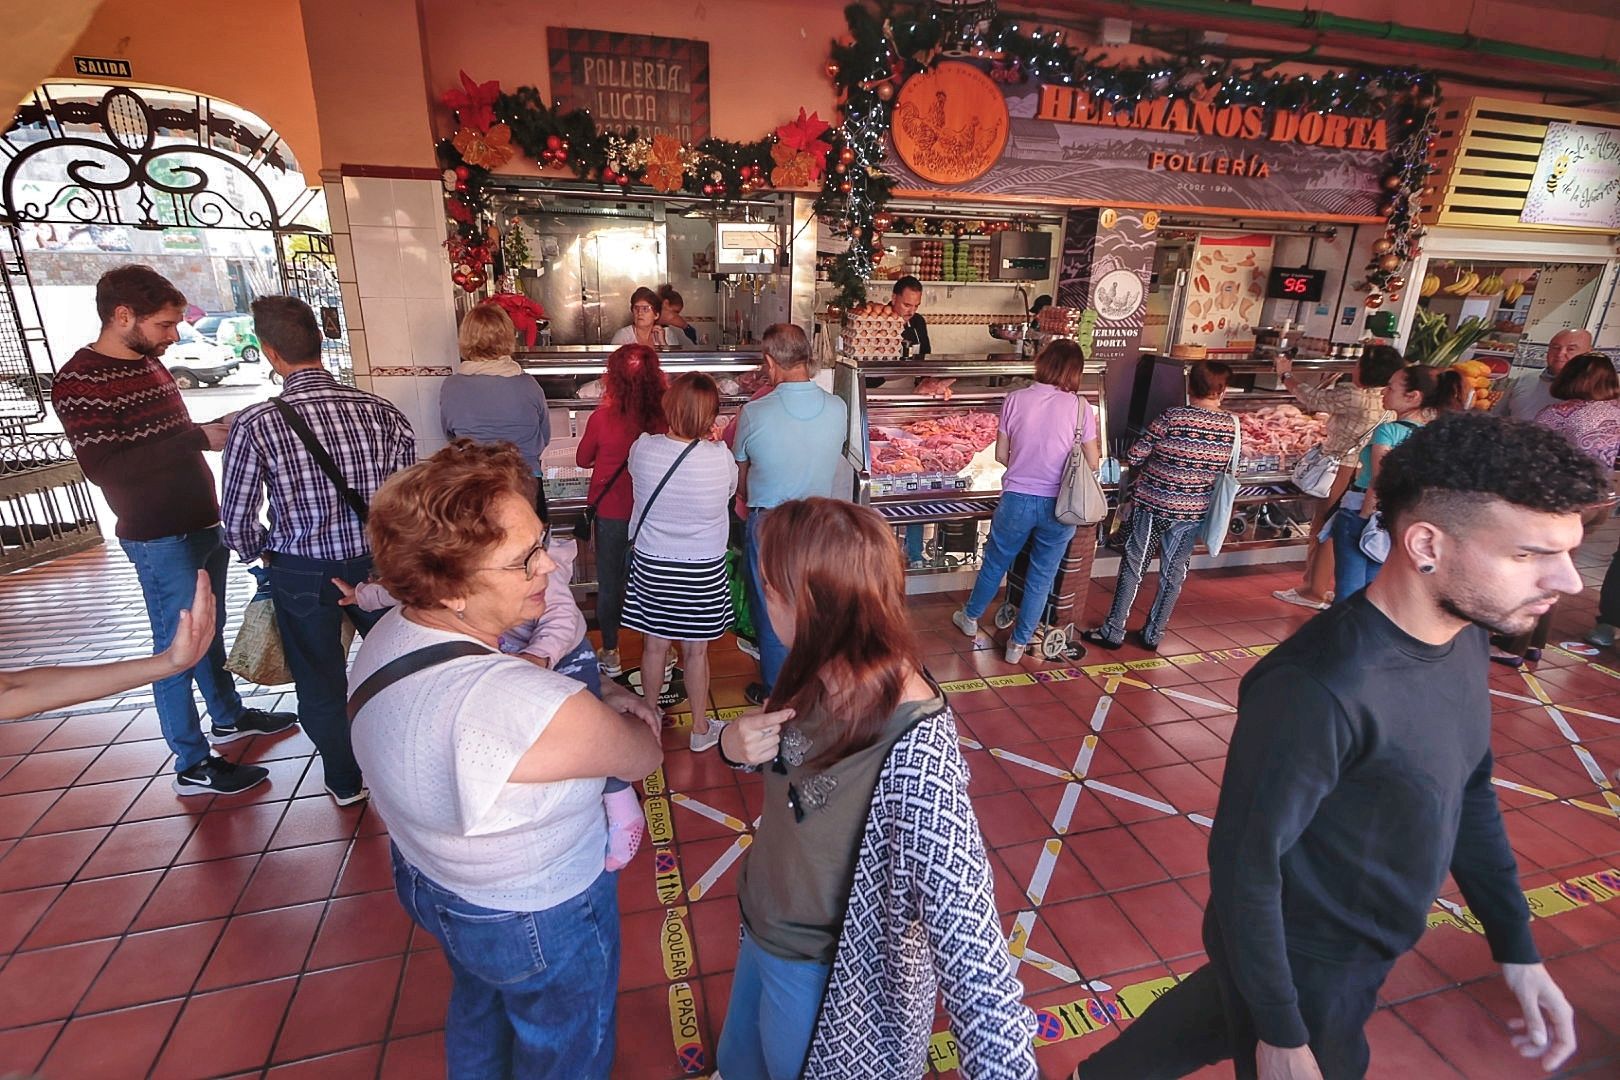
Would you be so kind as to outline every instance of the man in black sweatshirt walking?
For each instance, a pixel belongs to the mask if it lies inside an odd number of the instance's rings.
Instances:
[[[1254,667],[1244,680],[1209,850],[1211,897],[1202,932],[1209,960],[1075,1070],[1078,1080],[1152,1080],[1183,1076],[1216,1061],[1233,1058],[1239,1080],[1357,1080],[1370,1063],[1364,1027],[1391,966],[1424,933],[1428,912],[1448,873],[1456,880],[1524,1014],[1512,1043],[1553,1071],[1575,1050],[1572,1009],[1541,963],[1529,930],[1529,913],[1492,785],[1486,633],[1523,633],[1558,599],[1583,587],[1570,555],[1582,539],[1580,512],[1606,492],[1594,465],[1554,431],[1477,414],[1462,414],[1430,424],[1388,454],[1377,481],[1378,501],[1394,543],[1384,569],[1366,590],[1313,620]]]

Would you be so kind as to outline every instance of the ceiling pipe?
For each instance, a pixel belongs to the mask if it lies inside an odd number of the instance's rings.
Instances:
[[[1321,45],[1365,46],[1374,41],[1401,46],[1388,62],[1421,66],[1422,62],[1441,61],[1476,68],[1514,71],[1537,76],[1567,87],[1620,89],[1620,62],[1451,32],[1414,28],[1395,23],[1350,18],[1319,11],[1233,5],[1225,0],[1099,0],[1085,4],[1088,16],[1126,18],[1140,24],[1243,34]]]

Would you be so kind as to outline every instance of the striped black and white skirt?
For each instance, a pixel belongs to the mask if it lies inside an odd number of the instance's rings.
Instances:
[[[725,556],[702,562],[686,562],[654,558],[635,551],[632,555],[622,616],[623,627],[671,640],[705,641],[718,639],[728,631],[733,619]]]

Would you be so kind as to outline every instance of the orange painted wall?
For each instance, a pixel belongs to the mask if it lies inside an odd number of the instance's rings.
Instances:
[[[320,138],[299,0],[255,0],[251,3],[235,3],[224,0],[105,0],[84,32],[54,67],[54,78],[74,78],[72,55],[124,58],[132,63],[134,82],[193,90],[231,102],[260,116],[282,136],[312,184],[320,162]]]
[[[309,48],[308,59],[320,115],[323,165],[328,168],[350,165],[435,167],[434,141],[429,120],[429,98],[433,88],[425,82],[421,19],[416,0],[304,0],[303,25]]]
[[[682,0],[654,3],[604,3],[600,0],[477,0],[478,19],[468,19],[466,0],[420,0],[424,15],[430,82],[436,93],[457,84],[461,68],[480,81],[498,79],[505,90],[531,84],[549,94],[547,26],[576,27],[709,41],[712,131],[716,137],[753,140],[796,116],[800,104],[830,120],[835,114],[831,82],[825,73],[829,40],[845,31],[841,3],[836,0]]]

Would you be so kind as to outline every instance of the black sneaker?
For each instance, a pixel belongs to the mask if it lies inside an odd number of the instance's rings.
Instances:
[[[237,723],[229,726],[214,723],[208,736],[209,741],[214,745],[223,745],[246,737],[279,733],[297,724],[299,716],[291,712],[271,712],[256,708],[245,709]]]
[[[174,791],[181,796],[206,795],[232,795],[240,793],[266,780],[269,774],[267,768],[251,765],[239,765],[217,755],[211,755],[204,762],[176,774],[173,781]]]
[[[748,702],[757,706],[763,706],[769,698],[769,691],[762,682],[754,682],[747,685],[745,689],[745,697]]]

